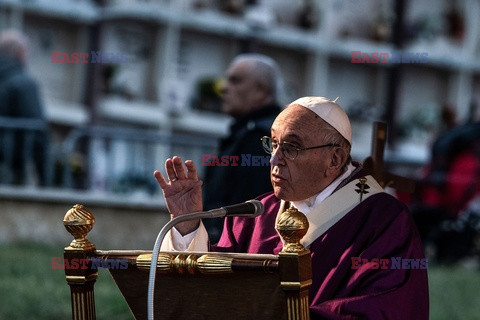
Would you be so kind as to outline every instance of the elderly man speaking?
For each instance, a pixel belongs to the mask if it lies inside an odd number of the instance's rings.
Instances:
[[[209,250],[266,254],[276,254],[282,249],[282,242],[275,229],[276,215],[289,206],[293,206],[306,215],[311,226],[301,243],[311,250],[313,281],[310,291],[311,317],[323,319],[428,319],[428,294],[427,267],[418,233],[409,211],[402,203],[384,191],[374,179],[363,170],[361,164],[352,161],[350,155],[352,136],[350,123],[346,114],[336,102],[320,97],[303,97],[293,102],[278,115],[271,128],[271,137],[263,137],[261,142],[266,152],[271,154],[270,176],[274,191],[257,197],[265,206],[265,212],[254,219],[239,217],[226,218],[220,242]],[[202,211],[201,181],[198,177],[194,163],[188,159],[184,164],[178,156],[166,160],[165,166],[168,182],[158,170],[154,174],[163,192],[171,218],[187,213]],[[162,250],[208,251],[208,236],[200,221],[189,221],[177,225],[163,241]]]

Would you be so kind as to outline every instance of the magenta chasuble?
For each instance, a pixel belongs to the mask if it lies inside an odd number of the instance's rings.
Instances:
[[[405,205],[387,193],[378,193],[362,201],[335,224],[312,243],[309,248],[311,252],[313,281],[310,289],[311,319],[428,319],[429,301],[428,293],[427,264],[417,230],[410,213]],[[218,244],[211,247],[212,251],[270,254],[278,254],[282,247],[282,242],[274,227],[280,201],[270,192],[257,198],[265,205],[265,212],[254,219],[238,217],[226,219],[222,236]],[[358,197],[358,193],[351,196]]]

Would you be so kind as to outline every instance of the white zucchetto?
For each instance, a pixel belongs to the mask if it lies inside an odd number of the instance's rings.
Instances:
[[[334,128],[352,145],[352,132],[350,122],[348,117],[344,110],[335,101],[322,97],[316,97],[310,96],[300,98],[290,103],[290,105],[299,105],[308,109],[315,113]]]

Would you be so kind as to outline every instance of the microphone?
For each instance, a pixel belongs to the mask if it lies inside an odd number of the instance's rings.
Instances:
[[[205,213],[206,217],[201,217],[204,218],[227,217],[232,216],[251,217],[255,217],[263,213],[264,209],[263,205],[260,201],[256,200],[249,200],[245,202],[238,204],[227,206],[222,207],[217,209],[213,209],[206,212]],[[204,212],[198,212],[201,213],[203,214]]]
[[[229,217],[233,216],[250,217],[254,217],[258,216],[264,212],[264,206],[259,200],[249,200],[243,203],[227,206],[207,211],[203,211],[186,214],[176,217],[168,222],[161,230],[157,237],[152,254],[152,259],[150,268],[148,288],[147,311],[148,320],[153,320],[154,314],[154,308],[153,304],[154,298],[154,292],[156,269],[159,250],[165,236],[170,229],[177,224],[186,221],[207,218]]]

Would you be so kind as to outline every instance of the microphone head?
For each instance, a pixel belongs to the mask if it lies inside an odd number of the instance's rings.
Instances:
[[[264,206],[260,201],[256,200],[248,200],[247,203],[251,203],[254,207],[254,212],[252,216],[253,217],[255,217],[261,215],[264,211]]]
[[[255,217],[263,213],[264,209],[263,205],[260,201],[256,200],[250,200],[243,203],[227,206],[220,208],[224,211],[224,216],[232,216],[251,217]]]

